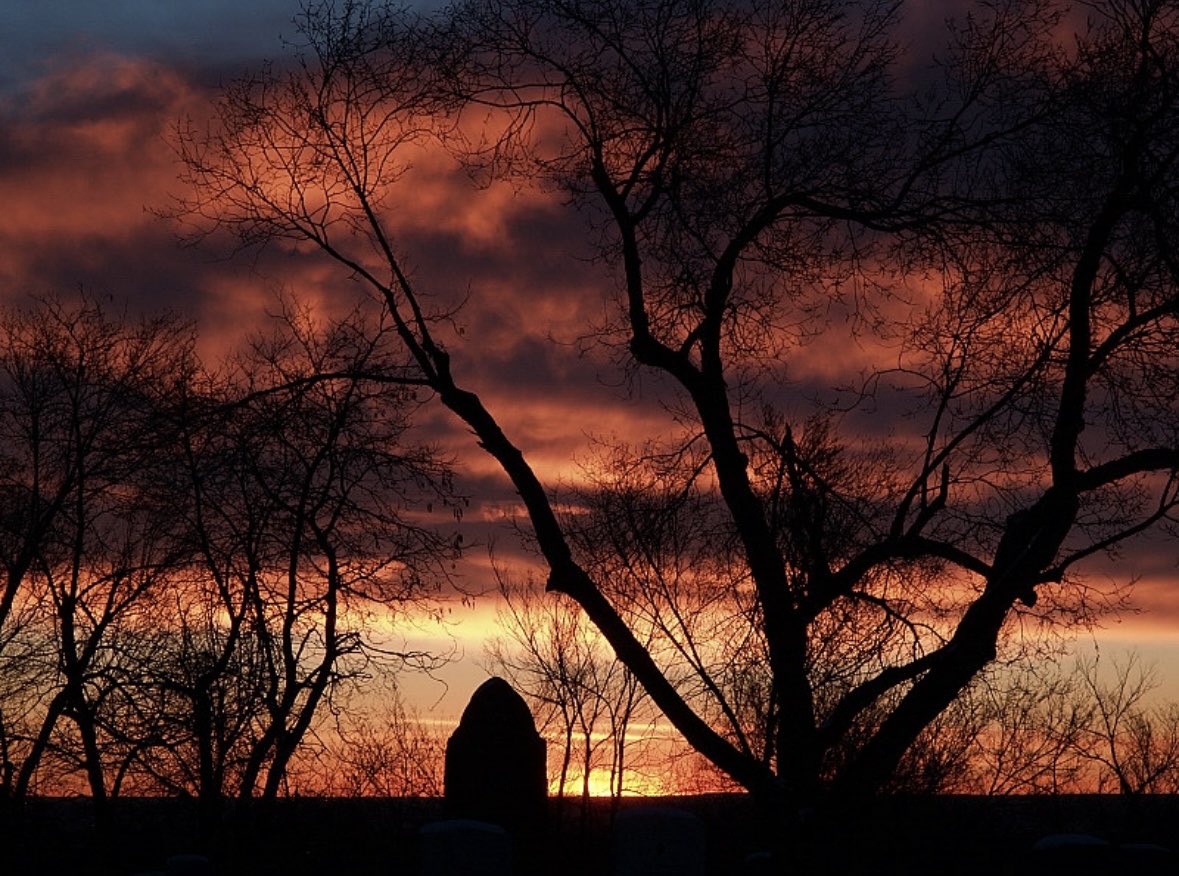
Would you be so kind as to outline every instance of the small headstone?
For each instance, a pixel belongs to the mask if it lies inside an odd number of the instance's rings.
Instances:
[[[780,868],[776,867],[772,853],[765,851],[756,851],[748,854],[743,858],[741,872],[744,876],[771,876],[778,873]]]
[[[1029,873],[1067,873],[1071,876],[1094,876],[1108,874],[1112,861],[1112,847],[1105,839],[1085,834],[1054,834],[1043,837],[1033,845]]]
[[[1091,851],[1110,848],[1107,840],[1086,834],[1051,834],[1037,840],[1033,846],[1033,851],[1040,852],[1052,852],[1063,849],[1072,850],[1086,850]]]
[[[1125,843],[1118,846],[1117,853],[1118,864],[1123,872],[1140,876],[1172,876],[1179,871],[1176,855],[1167,847],[1150,843]]]
[[[213,876],[214,871],[209,859],[205,856],[192,854],[171,855],[166,861],[165,866],[166,876]]]
[[[673,808],[652,806],[625,810],[616,817],[613,834],[613,876],[705,876],[707,861],[704,826],[700,819],[690,813]]]
[[[511,842],[505,830],[498,825],[472,820],[455,819],[427,824],[419,831],[419,876],[512,876],[511,855]]]
[[[518,839],[535,836],[542,830],[547,798],[546,745],[537,731],[531,712],[522,697],[502,678],[492,677],[475,691],[447,745],[444,778],[445,811],[451,819],[470,819],[501,825]]]

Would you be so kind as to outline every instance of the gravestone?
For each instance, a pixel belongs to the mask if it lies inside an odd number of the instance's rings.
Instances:
[[[419,832],[419,876],[512,876],[510,840],[505,830],[498,825],[472,820],[456,819],[426,824]]]
[[[501,825],[521,843],[528,844],[541,832],[545,816],[547,795],[546,746],[536,729],[532,715],[522,697],[502,678],[492,677],[475,691],[447,745],[444,782],[445,810],[448,818],[476,820]]]
[[[779,872],[781,868],[777,866],[772,854],[767,851],[758,851],[747,854],[742,860],[740,873],[744,876],[773,876]]]
[[[1123,872],[1140,876],[1174,876],[1179,870],[1177,857],[1169,848],[1151,843],[1123,843],[1118,848],[1118,863]]]
[[[169,857],[166,861],[165,870],[166,876],[213,876],[214,870],[210,860],[203,855],[189,854],[178,854]]]
[[[700,819],[688,812],[668,807],[645,806],[620,812],[615,821],[612,846],[613,876],[705,876],[707,861],[704,826]]]
[[[1109,842],[1101,838],[1085,834],[1052,834],[1041,838],[1033,844],[1031,858],[1025,872],[1040,874],[1066,873],[1070,876],[1103,876],[1111,872],[1114,861],[1114,851]]]

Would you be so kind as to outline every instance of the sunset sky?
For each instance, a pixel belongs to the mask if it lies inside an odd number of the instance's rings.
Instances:
[[[289,292],[333,306],[356,292],[337,271],[304,254],[273,249],[255,257],[228,259],[224,249],[180,247],[175,226],[157,215],[180,190],[168,132],[181,118],[201,119],[221,83],[269,58],[282,58],[298,0],[209,0],[195,4],[163,0],[8,0],[0,13],[0,301],[19,303],[29,295],[85,288],[143,312],[168,307],[196,321],[208,357],[235,347],[250,327],[262,325],[279,292]],[[577,338],[600,316],[613,281],[591,263],[585,230],[554,197],[496,186],[476,194],[444,155],[422,155],[418,162],[404,245],[419,284],[477,292],[460,317],[465,337],[478,345],[478,365],[456,350],[456,372],[495,411],[545,480],[573,476],[593,434],[641,439],[666,427],[666,414],[646,400],[642,382],[627,394],[612,363],[601,352],[578,356]],[[1179,699],[1179,592],[1174,585],[1176,546],[1160,541],[1138,547],[1131,565],[1143,575],[1133,600],[1142,610],[1099,634],[1104,648],[1138,647],[1146,661],[1156,661],[1168,695]],[[479,677],[483,636],[493,633],[494,604],[487,600],[452,611],[462,661],[444,674],[452,690],[430,683],[409,684],[420,706],[456,714]],[[483,538],[513,498],[502,477],[439,407],[426,426],[464,460],[462,487],[474,497],[466,523]],[[815,345],[793,362],[793,377],[832,381],[872,359],[872,350]],[[947,4],[929,0],[914,4],[906,24],[917,53],[923,36],[936,28]],[[476,590],[489,585],[486,550],[475,549],[464,568],[464,584]],[[514,557],[511,533],[503,532],[496,547]]]

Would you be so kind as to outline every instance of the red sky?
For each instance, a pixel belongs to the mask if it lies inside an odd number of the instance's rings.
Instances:
[[[209,356],[236,344],[245,328],[260,322],[280,289],[326,301],[346,299],[353,291],[339,273],[303,255],[274,250],[256,259],[224,260],[222,251],[181,248],[173,227],[153,213],[178,192],[176,161],[168,144],[169,129],[183,116],[201,117],[220,80],[263,59],[283,54],[279,36],[298,7],[289,2],[173,4],[122,1],[99,4],[17,0],[0,15],[0,300],[17,303],[30,293],[65,292],[82,286],[140,309],[173,308],[197,321]],[[640,438],[664,429],[667,416],[644,399],[642,386],[630,397],[617,385],[619,376],[604,355],[580,357],[573,342],[601,314],[611,278],[583,260],[588,253],[584,228],[550,197],[500,186],[476,194],[442,155],[424,155],[418,163],[406,252],[421,282],[449,290],[472,288],[471,303],[461,316],[468,350],[477,347],[478,362],[457,348],[457,372],[502,420],[544,478],[572,475],[591,433]],[[1124,618],[1099,637],[1107,647],[1139,646],[1147,660],[1158,660],[1170,694],[1179,699],[1179,610],[1173,546],[1141,545],[1128,562],[1142,574],[1134,600],[1146,612]],[[467,461],[465,487],[474,494],[470,523],[495,519],[510,507],[511,494],[490,462],[470,451],[465,433],[447,428],[446,413],[438,408],[434,426]],[[468,657],[450,676],[456,690],[442,701],[441,709],[457,711],[478,674],[479,639],[490,631],[494,607],[484,602],[474,610],[455,607],[456,633]],[[793,374],[828,380],[873,355],[828,342],[808,349]],[[944,6],[932,0],[915,6],[910,26],[916,35],[938,26]],[[488,583],[486,556],[476,550],[465,574],[474,588]],[[415,694],[426,706],[444,692],[435,686],[413,683]],[[500,547],[510,554],[510,536],[505,533]]]

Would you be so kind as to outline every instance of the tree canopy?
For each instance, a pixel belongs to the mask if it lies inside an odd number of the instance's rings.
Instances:
[[[1052,0],[975,2],[935,46],[905,45],[905,4],[888,1],[469,0],[429,15],[364,1],[309,4],[300,20],[304,42],[292,63],[263,69],[225,88],[210,128],[182,128],[177,138],[192,196],[179,210],[203,233],[233,233],[243,246],[282,240],[316,248],[385,308],[410,367],[407,376],[458,417],[520,495],[551,589],[575,601],[672,724],[713,764],[766,801],[795,811],[882,788],[920,736],[983,672],[1024,622],[1084,623],[1100,596],[1084,576],[1085,562],[1148,530],[1173,527],[1179,457],[1176,219],[1179,143],[1179,9],[1164,0],[1109,0],[1084,5],[1084,20]],[[415,193],[405,172],[418,149],[447,149],[480,181],[504,176],[560,193],[583,220],[603,266],[608,318],[594,332],[626,374],[660,374],[652,402],[675,412],[678,429],[607,449],[570,515],[562,486],[543,482],[451,356],[479,362],[478,338],[454,338],[448,328],[470,278],[450,277],[450,288],[418,288],[406,267]],[[842,343],[840,314],[884,352],[853,386],[803,386],[791,380],[791,364],[808,345]]]

